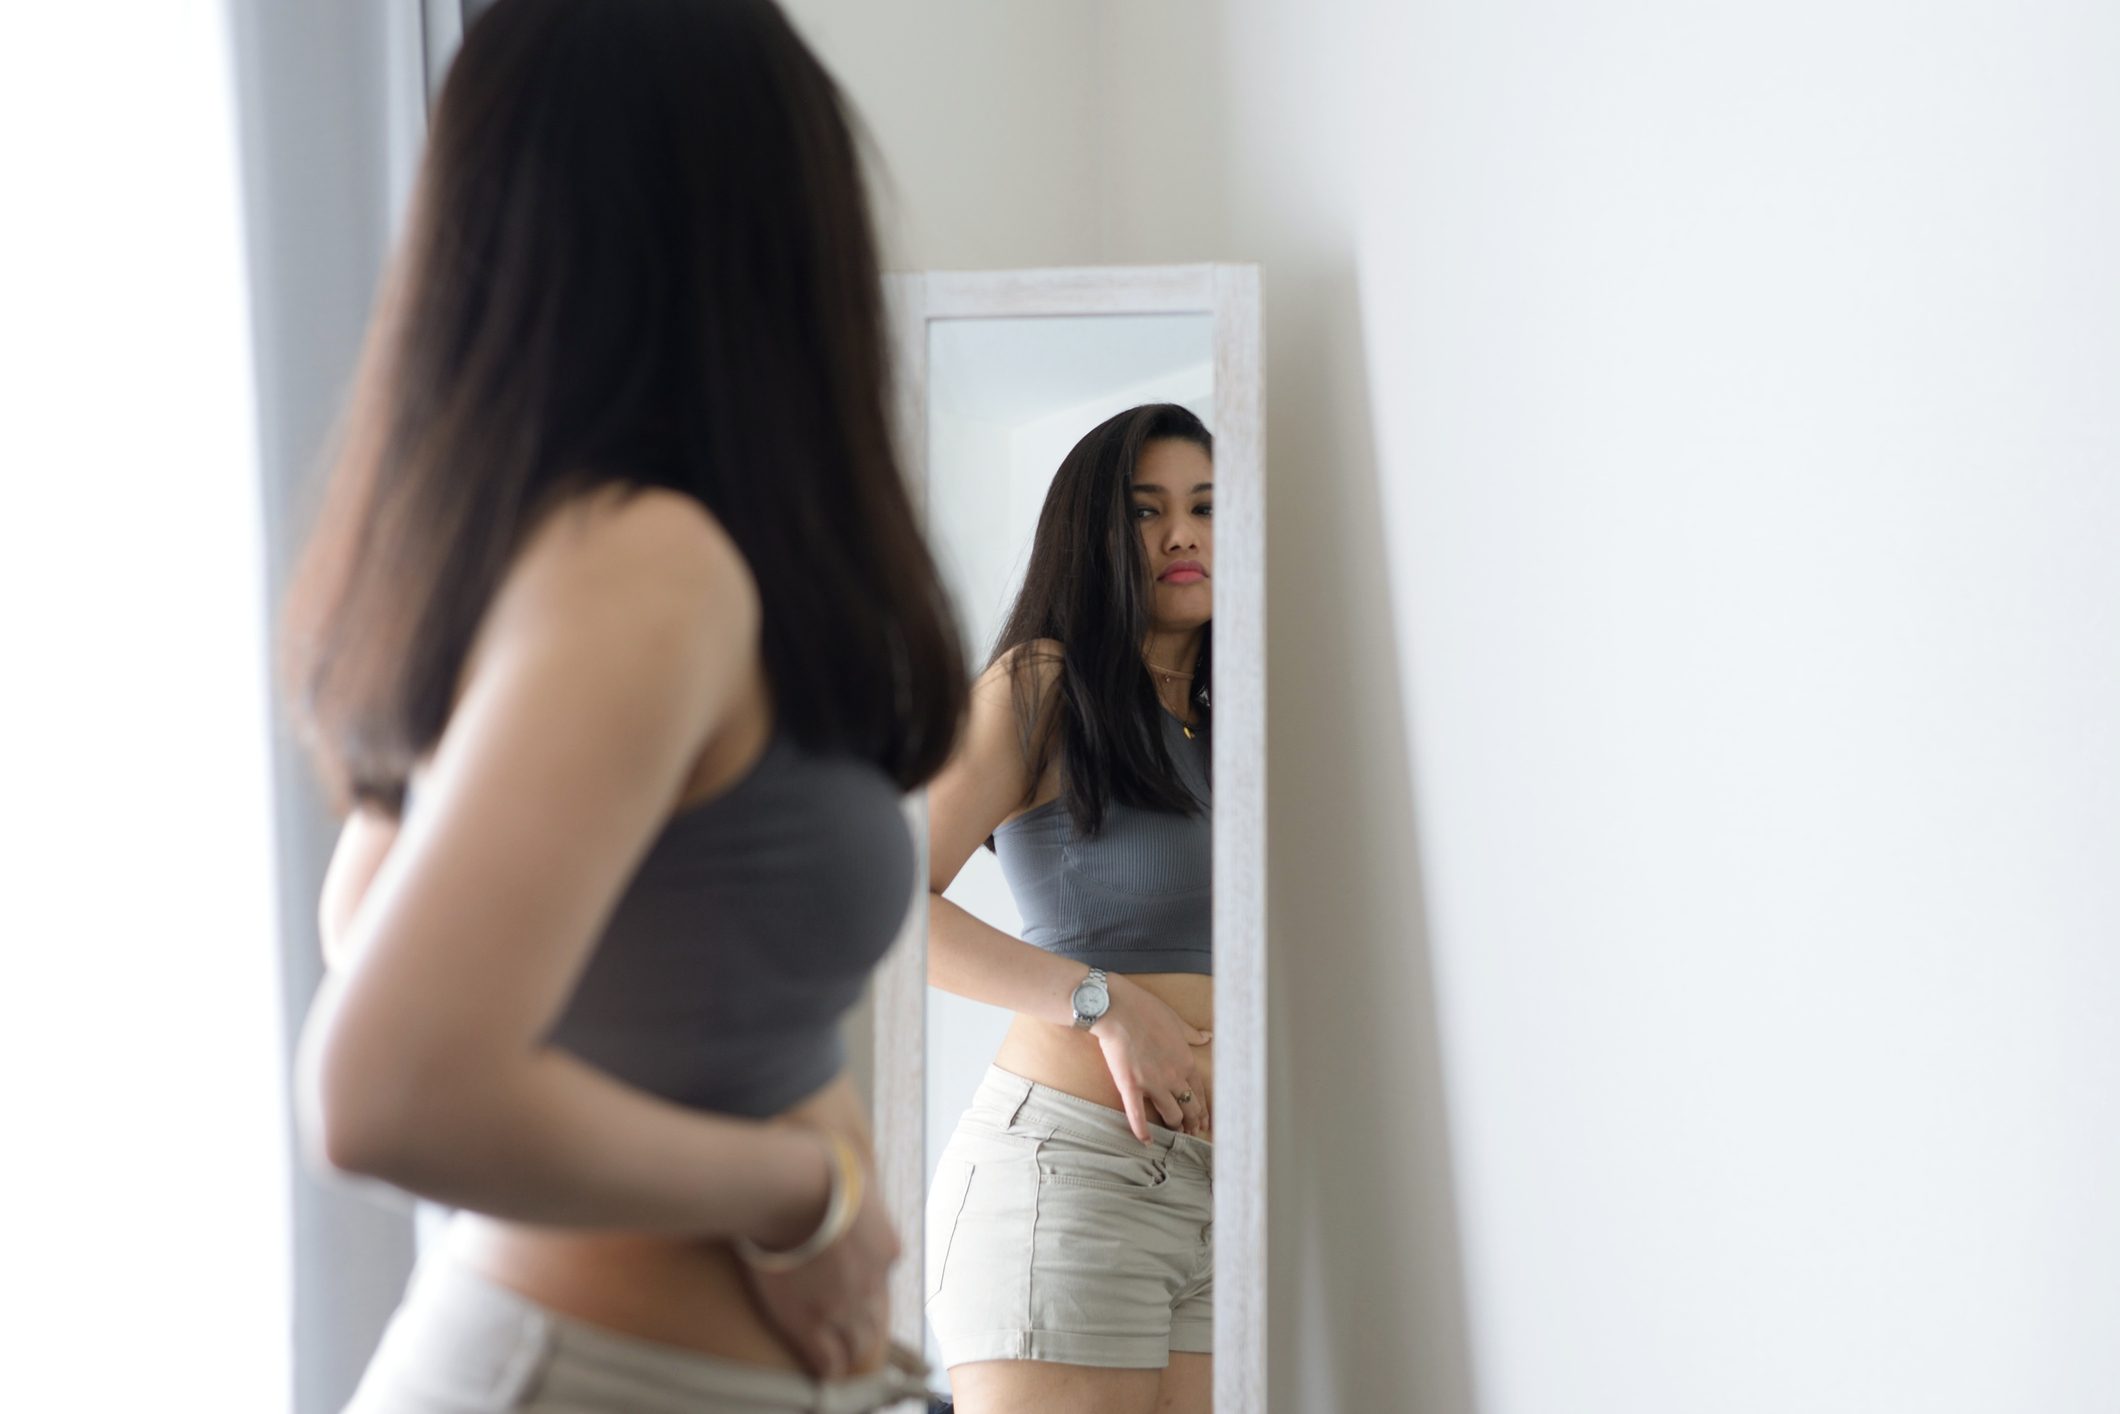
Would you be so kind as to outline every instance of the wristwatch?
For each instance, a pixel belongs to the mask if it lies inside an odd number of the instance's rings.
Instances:
[[[1073,1024],[1077,1029],[1088,1030],[1107,1013],[1110,1003],[1107,975],[1102,969],[1092,968],[1072,992]]]

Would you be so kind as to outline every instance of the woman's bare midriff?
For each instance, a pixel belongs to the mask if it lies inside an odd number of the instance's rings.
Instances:
[[[765,1319],[750,1295],[741,1260],[727,1242],[650,1234],[534,1227],[466,1212],[454,1216],[444,1239],[451,1256],[557,1313],[635,1337],[762,1367],[802,1371],[802,1362]],[[844,1071],[826,1087],[786,1112],[786,1116],[836,1131],[852,1142],[874,1172],[873,1143],[865,1108]],[[883,1339],[855,1360],[851,1373],[867,1373],[884,1365],[885,1347]]]
[[[993,1062],[999,1068],[1123,1113],[1124,1105],[1097,1037],[1087,1032],[1017,1013]],[[1129,980],[1172,1007],[1189,1024],[1211,1032],[1213,1017],[1213,988],[1210,976],[1180,973],[1125,974]],[[1193,1048],[1203,1085],[1196,1087],[1212,1122],[1213,1042]],[[1197,1137],[1212,1141],[1212,1129]],[[1162,1122],[1159,1115],[1150,1114],[1152,1121]]]

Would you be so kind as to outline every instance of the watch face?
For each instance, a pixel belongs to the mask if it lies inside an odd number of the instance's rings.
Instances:
[[[1084,1015],[1101,1015],[1108,1006],[1108,990],[1102,985],[1090,981],[1079,985],[1075,993],[1076,1009]]]

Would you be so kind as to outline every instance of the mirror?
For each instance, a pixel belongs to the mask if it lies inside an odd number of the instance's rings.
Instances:
[[[877,1045],[877,1119],[907,1252],[893,1302],[900,1338],[925,1347],[941,1407],[1036,1409],[1047,1378],[1110,1378],[1115,1408],[1163,1387],[1181,1410],[1235,1414],[1264,1382],[1256,1297],[1217,1310],[1217,1293],[1262,1291],[1263,1221],[1263,868],[1228,878],[1229,862],[1263,854],[1257,338],[1256,273],[1249,266],[915,275],[894,280],[907,460],[976,676],[1008,645],[1027,645],[1052,665],[1019,678],[1017,692],[1048,692],[1060,647],[1076,690],[1028,759],[1012,726],[1002,746],[966,747],[926,796],[922,825],[943,893],[930,899],[896,981],[880,981]],[[1100,800],[1086,820],[1076,796]]]

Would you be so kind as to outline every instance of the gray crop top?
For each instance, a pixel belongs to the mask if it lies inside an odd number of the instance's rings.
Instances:
[[[910,908],[917,859],[897,786],[880,768],[854,756],[814,754],[778,728],[763,753],[734,786],[669,818],[630,879],[548,1041],[624,1082],[690,1108],[758,1118],[776,1115],[829,1082],[845,1061],[837,1023],[860,996],[869,972],[888,950]]]
[[[1024,940],[1044,949],[1108,971],[1211,974],[1212,812],[1195,817],[1111,803],[1098,836],[1079,840],[1064,804],[1055,798],[996,828],[994,848],[1022,920]],[[1185,783],[1211,807],[1211,792],[1206,767],[1210,741],[1205,730],[1188,739],[1179,720],[1165,711],[1161,715],[1172,759]]]

